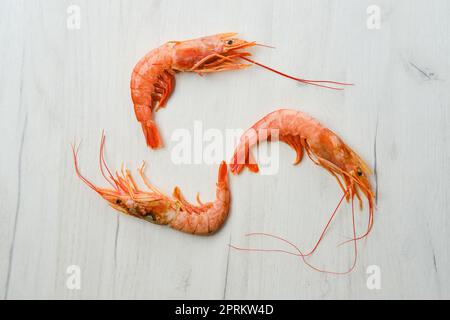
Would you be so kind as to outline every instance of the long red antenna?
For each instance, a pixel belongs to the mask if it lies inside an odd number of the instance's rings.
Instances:
[[[359,236],[357,236],[353,238],[351,238],[339,244],[338,246],[341,246],[353,241],[358,241],[368,237],[368,236],[371,231],[373,224],[373,208],[369,207],[369,214],[368,225],[366,230],[365,233]]]
[[[348,193],[348,191],[344,193],[339,202],[335,208],[332,214],[322,232],[319,238],[313,247],[308,253],[303,255],[305,257],[309,256],[314,253],[319,245],[323,239],[325,234],[329,227],[336,214],[342,203]],[[256,249],[250,248],[246,249],[237,247],[235,246],[230,246],[233,248],[238,250],[249,251],[273,252],[282,252],[294,255],[298,255],[298,254],[282,250],[276,249]],[[258,236],[256,235],[275,238],[280,240],[284,240],[283,238],[266,233],[248,233],[250,234],[246,234],[246,236]]]
[[[103,176],[112,187],[118,191],[119,191],[119,187],[116,180],[112,174],[108,166],[104,157],[105,141],[106,139],[105,134],[103,129],[102,133],[100,149],[99,158],[99,164],[101,172]],[[109,178],[105,173],[103,167],[104,166],[109,174]]]
[[[71,144],[71,146],[73,157],[75,169],[77,175],[85,184],[98,193],[100,193],[99,192],[96,186],[90,181],[82,175],[79,169],[78,160],[78,152],[79,146],[76,148],[74,144]]]
[[[325,85],[321,85],[320,83],[325,83],[338,85],[345,86],[351,86],[355,84],[353,84],[340,82],[323,80],[315,80],[305,79],[294,77],[267,66],[248,58],[244,56],[241,56],[241,60],[242,59],[259,66],[268,70],[275,73],[287,78],[303,83],[333,90],[344,90],[343,88],[339,88]]]
[[[324,229],[319,239],[316,244],[313,248],[309,253],[305,254],[294,244],[287,240],[281,237],[274,235],[263,233],[253,233],[248,235],[261,235],[274,238],[283,242],[289,245],[295,249],[299,253],[295,253],[284,250],[274,249],[264,249],[242,248],[231,245],[229,246],[235,249],[241,251],[271,252],[277,252],[284,253],[301,257],[303,261],[307,266],[316,271],[323,273],[338,275],[344,275],[349,273],[355,268],[357,259],[357,251],[356,228],[354,210],[353,197],[352,200],[352,221],[354,240],[354,253],[355,251],[353,262],[351,266],[347,271],[343,272],[337,272],[325,270],[320,268],[316,267],[306,260],[306,257],[310,255],[315,251],[322,240],[329,226],[342,202],[345,197],[349,191],[344,193],[344,194]]]

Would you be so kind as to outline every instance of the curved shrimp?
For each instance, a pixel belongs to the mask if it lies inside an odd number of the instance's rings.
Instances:
[[[369,181],[371,170],[360,157],[333,132],[308,115],[299,111],[286,109],[280,109],[265,116],[243,134],[231,160],[230,167],[232,173],[238,174],[246,167],[253,172],[258,172],[259,168],[250,151],[251,147],[261,142],[278,140],[286,143],[294,149],[296,153],[295,165],[301,162],[304,151],[315,164],[323,167],[336,179],[344,194],[315,245],[308,253],[302,253],[298,248],[294,246],[298,253],[284,252],[296,255],[304,258],[314,253],[323,238],[344,198],[352,201],[353,230],[354,227],[353,198],[357,198],[362,209],[361,192],[368,201],[369,213],[368,226],[364,234],[357,236],[355,229],[353,239],[348,241],[355,241],[355,260],[356,262],[356,241],[368,236],[372,228],[375,196]],[[249,235],[260,235],[273,237],[283,241],[293,246],[290,242],[279,237],[261,233]],[[337,273],[322,270],[314,267],[307,263],[313,269],[329,273]],[[278,250],[249,249],[259,251],[284,251]],[[356,266],[354,261],[350,271]]]
[[[161,138],[152,114],[165,106],[175,86],[175,73],[180,72],[193,72],[201,75],[204,74],[224,71],[244,69],[254,64],[288,78],[307,84],[338,90],[342,89],[324,84],[339,85],[351,85],[351,84],[329,81],[322,81],[310,80],[293,77],[266,66],[250,59],[251,53],[244,50],[254,46],[265,46],[254,42],[250,42],[236,38],[236,33],[222,33],[214,35],[186,41],[170,41],[146,54],[137,64],[132,73],[130,87],[135,112],[137,119],[141,124],[148,146],[154,149],[162,146]]]
[[[176,230],[195,235],[206,235],[214,233],[222,227],[228,215],[230,206],[230,192],[228,182],[227,166],[224,162],[220,165],[216,190],[216,200],[208,203],[202,203],[197,195],[198,205],[194,205],[185,200],[178,187],[174,188],[173,198],[165,195],[151,184],[144,173],[145,163],[137,170],[148,189],[144,191],[137,186],[129,170],[123,169],[113,175],[106,164],[104,157],[105,136],[102,136],[99,161],[102,174],[112,188],[101,188],[96,186],[80,173],[77,156],[78,150],[72,145],[72,149],[76,173],[80,179],[103,198],[113,208],[125,214],[160,225],[167,225]]]

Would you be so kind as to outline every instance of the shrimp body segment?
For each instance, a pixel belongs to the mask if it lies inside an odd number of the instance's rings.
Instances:
[[[151,184],[144,173],[145,163],[138,170],[140,175],[148,190],[141,190],[135,182],[129,170],[123,169],[113,175],[106,165],[103,155],[104,138],[103,137],[100,158],[100,168],[106,180],[111,184],[112,188],[100,188],[96,186],[81,174],[78,166],[77,151],[73,146],[73,154],[76,172],[79,178],[102,197],[113,208],[125,214],[160,225],[167,225],[176,230],[191,234],[200,235],[212,234],[221,228],[228,216],[230,205],[230,192],[228,183],[227,166],[224,161],[220,166],[216,190],[216,200],[208,203],[202,203],[197,195],[198,205],[190,204],[183,196],[178,187],[174,188],[173,197],[166,196]]]
[[[333,132],[305,113],[296,110],[282,109],[273,112],[265,116],[243,134],[231,160],[230,167],[232,173],[239,174],[246,167],[256,173],[259,169],[250,152],[250,148],[260,142],[276,139],[286,143],[294,149],[296,153],[294,164],[298,164],[302,159],[304,150],[314,163],[324,168],[336,178],[340,186],[346,195],[347,200],[357,197],[362,208],[362,203],[360,192],[366,197],[369,205],[369,226],[365,236],[369,233],[373,223],[374,195],[369,179],[371,171],[362,159]]]

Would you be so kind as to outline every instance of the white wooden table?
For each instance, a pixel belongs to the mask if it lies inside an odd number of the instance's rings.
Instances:
[[[0,296],[4,298],[76,298],[199,298],[203,299],[266,298],[308,299],[313,298],[450,298],[450,220],[449,216],[450,166],[450,94],[448,82],[450,75],[450,3],[444,0],[426,1],[199,1],[63,1],[49,0],[33,1],[1,0],[0,5],[0,119],[2,147],[0,173]],[[258,247],[284,247],[279,243],[262,238],[245,238],[247,232],[262,231],[284,236],[306,250],[313,245],[341,194],[334,178],[305,159],[299,167],[291,166],[294,154],[286,145],[281,147],[281,167],[275,176],[245,174],[231,179],[233,201],[230,216],[223,230],[211,237],[194,237],[118,214],[76,178],[69,145],[75,140],[83,142],[80,152],[80,167],[88,177],[103,186],[97,160],[101,129],[107,133],[107,159],[112,167],[118,168],[122,161],[133,170],[145,159],[152,182],[168,193],[178,184],[192,201],[199,190],[204,199],[213,199],[217,165],[175,165],[170,156],[175,143],[170,138],[175,129],[184,128],[193,133],[194,121],[201,121],[204,129],[244,129],[277,106],[304,110],[335,131],[378,172],[373,181],[379,194],[374,229],[367,240],[360,243],[357,270],[346,276],[325,275],[311,270],[296,257],[281,254],[246,253],[228,249],[228,244]],[[132,109],[129,91],[130,72],[139,58],[162,42],[236,30],[243,38],[277,46],[276,50],[254,48],[255,59],[294,74],[354,82],[356,86],[341,93],[299,85],[258,68],[201,77],[190,74],[178,75],[176,90],[167,107],[156,115],[167,147],[155,153],[146,148]],[[309,260],[318,266],[334,270],[345,270],[352,263],[352,246],[335,246],[351,234],[351,209],[347,203],[340,211],[318,253]],[[381,10],[380,30],[368,28],[368,6],[377,5]],[[69,5],[80,7],[81,29],[67,28]],[[366,285],[372,269],[380,271],[381,289],[371,289]],[[81,289],[66,284],[76,270],[81,271]],[[365,211],[358,215],[358,229],[363,230],[368,215]]]

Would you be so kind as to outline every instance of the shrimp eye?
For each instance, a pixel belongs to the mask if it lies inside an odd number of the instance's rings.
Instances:
[[[357,169],[357,174],[358,176],[362,176],[363,174],[363,173],[359,167]]]
[[[233,40],[229,40],[226,42],[227,45],[231,45],[235,42]]]
[[[117,204],[121,204],[123,202],[119,199],[118,199],[114,202]]]

